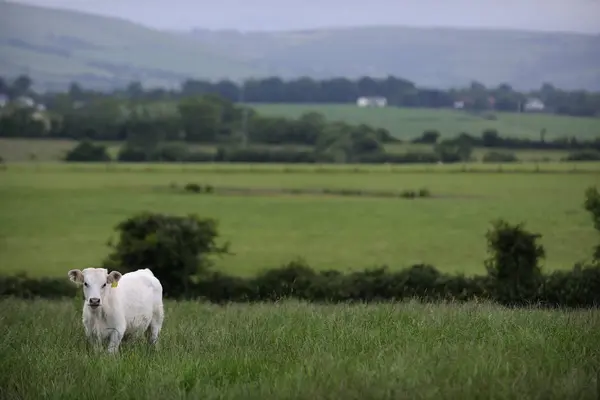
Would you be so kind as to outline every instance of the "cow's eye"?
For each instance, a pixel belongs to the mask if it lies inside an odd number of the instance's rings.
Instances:
[[[103,289],[106,285],[106,283],[102,285],[102,287]]]
[[[84,286],[87,287],[88,286],[87,282],[84,282]]]

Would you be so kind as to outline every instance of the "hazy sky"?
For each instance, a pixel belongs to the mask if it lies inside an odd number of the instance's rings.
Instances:
[[[18,2],[73,9],[88,12],[121,17],[158,28],[184,30],[196,27],[216,29],[221,28],[247,30],[279,30],[358,25],[389,25],[483,27],[515,28],[537,30],[556,30],[600,33],[600,0],[215,0],[12,0]]]

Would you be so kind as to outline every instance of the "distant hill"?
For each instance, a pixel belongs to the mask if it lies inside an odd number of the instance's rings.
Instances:
[[[11,76],[26,72],[44,89],[65,87],[72,81],[77,81],[88,87],[106,87],[123,86],[133,80],[140,80],[146,85],[159,86],[174,85],[190,77],[214,80],[223,78],[238,79],[243,77],[277,75],[287,79],[303,75],[319,78],[338,76],[348,77],[393,75],[414,81],[417,85],[443,88],[468,84],[473,79],[488,85],[508,83],[518,89],[538,87],[545,81],[564,89],[581,88],[600,90],[600,36],[578,34],[392,27],[354,28],[280,33],[195,30],[191,33],[162,32],[120,19],[0,1],[0,74]]]
[[[38,83],[46,87],[62,87],[75,80],[89,87],[123,86],[136,78],[150,85],[170,85],[192,76],[214,78],[238,77],[261,73],[260,69],[244,61],[215,50],[192,38],[154,30],[128,21],[70,11],[44,8],[0,1],[0,74],[12,76],[21,73],[28,73]]]
[[[539,88],[545,81],[564,89],[600,89],[600,35],[586,35],[582,34],[440,28],[367,27],[278,33],[263,32],[241,33],[233,31],[218,31],[196,30],[191,33],[201,42],[240,56],[246,60],[261,63],[284,74],[289,71],[314,77],[344,76],[354,78],[364,75],[379,76],[393,75],[411,80],[420,86],[443,88],[466,85],[474,79],[487,85],[507,83],[518,89]]]

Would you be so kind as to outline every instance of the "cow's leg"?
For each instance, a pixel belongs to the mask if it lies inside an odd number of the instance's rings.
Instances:
[[[164,319],[164,312],[162,304],[155,306],[150,324],[147,331],[148,342],[152,345],[156,345],[157,343]]]
[[[112,354],[118,352],[119,347],[123,337],[123,330],[118,328],[112,328],[111,331],[109,335],[108,352]]]

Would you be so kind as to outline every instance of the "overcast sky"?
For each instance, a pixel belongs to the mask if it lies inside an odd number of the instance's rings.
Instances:
[[[553,30],[600,33],[600,0],[215,0],[11,0],[19,2],[71,9],[125,18],[157,28],[184,30],[196,27],[216,29],[220,28],[246,30],[281,30],[339,26],[382,25],[481,27],[514,28],[536,30]]]

